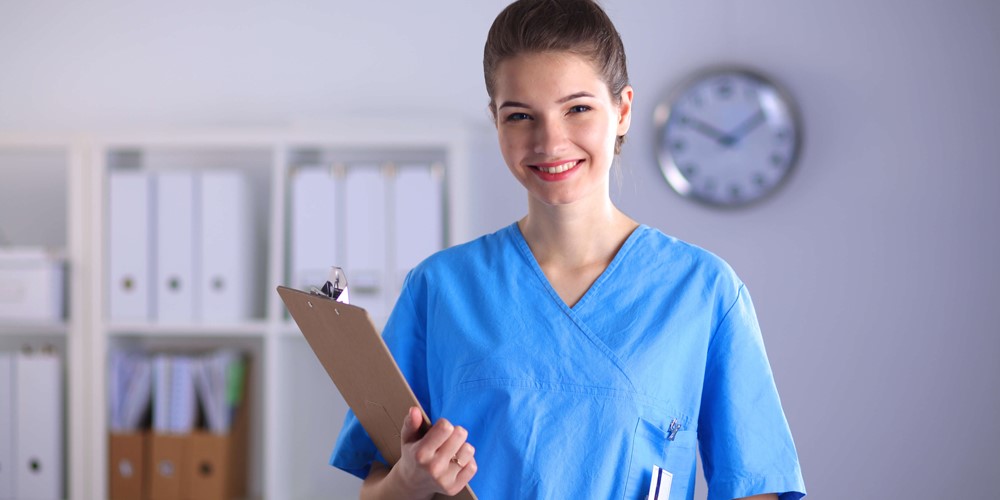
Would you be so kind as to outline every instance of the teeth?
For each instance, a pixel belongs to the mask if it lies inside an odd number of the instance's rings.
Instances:
[[[542,171],[551,174],[556,174],[564,172],[572,168],[576,165],[577,161],[572,161],[553,167],[537,167]]]

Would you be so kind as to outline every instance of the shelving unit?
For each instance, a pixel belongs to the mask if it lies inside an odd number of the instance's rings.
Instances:
[[[353,120],[349,123],[294,130],[215,130],[178,133],[126,133],[96,134],[80,137],[0,136],[0,169],[4,152],[45,151],[46,158],[58,158],[59,169],[65,176],[64,242],[69,271],[68,299],[70,307],[66,324],[0,325],[0,348],[25,341],[52,342],[66,355],[66,495],[72,499],[108,497],[107,358],[113,347],[189,351],[224,346],[248,351],[252,364],[248,490],[252,498],[276,499],[357,497],[358,480],[326,465],[347,407],[288,315],[273,289],[289,282],[289,175],[296,165],[352,161],[351,154],[402,162],[412,152],[439,160],[445,171],[446,243],[468,240],[468,217],[454,207],[469,206],[465,198],[469,141],[463,129],[417,123]],[[240,168],[248,173],[254,195],[253,219],[259,231],[259,281],[252,318],[228,324],[172,324],[153,321],[116,322],[108,320],[108,212],[108,177],[111,170],[123,168],[157,171],[213,168]],[[22,177],[0,170],[3,181],[24,182]]]
[[[89,402],[86,393],[90,374],[86,365],[87,334],[86,324],[88,313],[81,286],[90,276],[86,267],[88,236],[84,222],[89,209],[84,162],[85,148],[80,140],[67,136],[45,136],[27,134],[0,136],[0,199],[0,244],[15,246],[40,246],[64,254],[66,270],[66,299],[65,318],[57,321],[0,323],[0,350],[43,349],[51,348],[60,354],[64,373],[63,424],[64,459],[62,466],[64,477],[63,492],[67,495],[84,482],[83,465],[88,459],[83,422]]]

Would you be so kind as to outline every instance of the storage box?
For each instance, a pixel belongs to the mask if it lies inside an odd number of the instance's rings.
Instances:
[[[38,248],[0,248],[0,323],[27,322],[58,322],[65,318],[65,260],[61,255]]]
[[[137,432],[133,433],[111,433],[109,443],[109,499],[114,500],[148,500],[148,493],[145,489],[147,482],[148,473],[147,464],[149,447],[148,443],[149,439],[146,433]]]

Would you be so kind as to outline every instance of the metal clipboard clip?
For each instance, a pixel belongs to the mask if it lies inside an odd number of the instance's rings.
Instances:
[[[342,268],[335,266],[331,266],[327,280],[321,288],[311,287],[310,292],[311,294],[325,297],[346,304],[350,304],[349,299],[348,282],[345,274]]]

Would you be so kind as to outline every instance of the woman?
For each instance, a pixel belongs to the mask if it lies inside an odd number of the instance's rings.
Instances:
[[[430,498],[435,492],[454,494],[469,482],[481,498],[646,498],[655,465],[672,474],[668,498],[692,498],[697,444],[701,447],[711,498],[800,498],[804,490],[795,449],[777,396],[749,295],[731,269],[716,256],[635,222],[615,207],[609,196],[610,170],[630,125],[633,89],[629,86],[621,40],[606,14],[591,0],[521,0],[507,7],[496,19],[488,35],[484,58],[485,77],[503,158],[528,195],[528,215],[505,229],[433,255],[410,273],[383,335],[422,405],[437,422],[421,437],[417,410],[402,418],[402,458],[389,470],[355,417],[350,412],[330,463],[365,479],[362,498]]]

